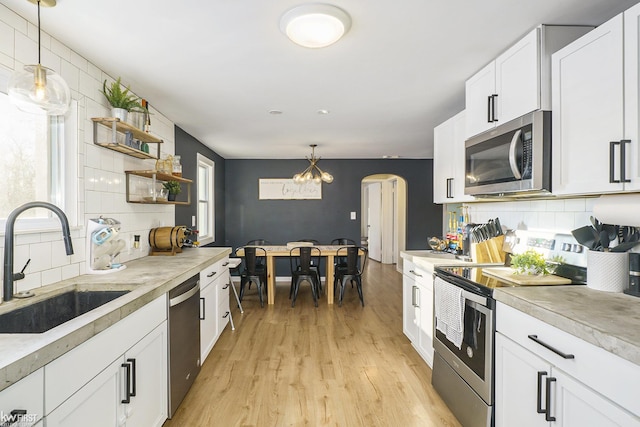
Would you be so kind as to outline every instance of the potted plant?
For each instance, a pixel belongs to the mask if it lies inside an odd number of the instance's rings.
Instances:
[[[102,92],[111,106],[112,108],[112,116],[118,118],[122,121],[126,121],[128,112],[141,112],[146,113],[147,111],[142,105],[140,99],[131,92],[129,87],[126,87],[123,91],[120,77],[108,87],[107,86],[107,81],[103,81],[103,88]]]
[[[170,180],[163,183],[163,187],[168,191],[168,200],[171,201],[175,201],[176,197],[176,195],[180,193],[181,191],[181,187],[179,182],[174,180]]]

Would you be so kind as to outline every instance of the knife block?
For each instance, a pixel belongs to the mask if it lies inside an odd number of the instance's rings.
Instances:
[[[494,237],[484,241],[471,244],[470,253],[473,262],[478,263],[499,263],[504,264],[506,256],[506,254],[502,249],[504,239],[504,235],[499,235],[501,236]]]

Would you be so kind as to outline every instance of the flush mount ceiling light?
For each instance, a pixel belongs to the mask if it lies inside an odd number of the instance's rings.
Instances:
[[[282,17],[280,23],[280,29],[285,34],[295,43],[308,48],[320,48],[328,46],[338,41],[342,36],[348,32],[351,26],[351,18],[345,11],[333,5],[316,3],[297,6],[287,11]]]
[[[49,115],[64,115],[69,107],[71,97],[69,88],[63,78],[54,71],[41,65],[41,38],[40,15],[40,6],[51,7],[56,6],[56,0],[27,0],[31,3],[37,4],[38,18],[38,65],[25,65],[23,69],[14,71],[8,83],[8,92],[11,102],[23,111],[31,113],[45,113]]]
[[[316,158],[314,151],[318,144],[309,144],[312,149],[312,153],[311,158],[307,158],[310,164],[303,172],[296,174],[293,177],[294,182],[300,184],[306,183],[312,181],[316,183],[321,183],[321,181],[328,183],[332,183],[334,179],[332,175],[328,173],[321,170],[317,165],[317,163],[320,159],[320,157]]]

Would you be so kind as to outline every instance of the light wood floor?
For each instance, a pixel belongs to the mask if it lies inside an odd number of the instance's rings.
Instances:
[[[370,260],[364,279],[365,308],[361,307],[355,288],[346,287],[344,306],[327,306],[325,297],[320,299],[319,308],[314,308],[308,284],[302,284],[295,308],[290,307],[288,283],[278,283],[275,306],[260,308],[254,286],[245,294],[243,314],[231,303],[236,331],[228,325],[205,362],[197,379],[172,420],[166,422],[164,427],[187,426],[460,426],[431,386],[431,370],[416,352],[402,332],[402,275],[395,270],[395,265],[384,265]]]

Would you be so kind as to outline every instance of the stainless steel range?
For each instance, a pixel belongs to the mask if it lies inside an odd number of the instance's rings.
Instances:
[[[464,427],[483,427],[494,426],[494,361],[495,301],[493,294],[496,287],[520,286],[510,280],[505,280],[488,273],[496,264],[447,267],[436,267],[434,280],[436,328],[434,336],[434,358],[432,384]],[[555,274],[570,279],[564,283],[584,284],[586,280],[586,253],[571,235],[540,232],[517,231],[513,253],[521,253],[528,249],[535,249],[548,259],[561,255],[565,263],[559,267]]]

